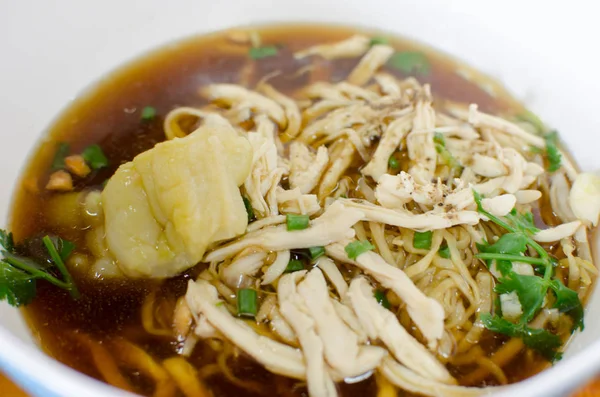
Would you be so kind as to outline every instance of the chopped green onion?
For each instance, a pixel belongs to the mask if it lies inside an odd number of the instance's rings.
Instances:
[[[360,255],[375,248],[369,241],[354,241],[345,246],[345,250],[347,254],[350,259],[355,260]]]
[[[252,289],[244,289],[238,289],[237,302],[238,312],[238,316],[256,317],[257,311],[257,305],[258,307],[257,298],[257,294],[256,290]]]
[[[65,168],[65,158],[69,155],[70,147],[69,143],[62,142],[59,143],[52,163],[51,168],[54,171]]]
[[[379,290],[375,290],[374,295],[375,298],[380,305],[389,310],[391,306],[386,296],[384,291],[377,289]]]
[[[389,59],[388,64],[391,67],[407,74],[416,73],[426,75],[431,71],[431,66],[427,58],[423,53],[416,51],[404,51],[402,52],[397,52]]]
[[[96,144],[94,144],[85,148],[82,153],[82,156],[87,163],[89,164],[92,169],[97,170],[104,167],[108,166],[108,160],[104,154],[100,146]]]
[[[317,259],[325,254],[325,248],[322,246],[318,246],[314,247],[311,247],[308,249],[310,253],[311,258],[313,261]]]
[[[142,109],[142,111],[140,117],[141,120],[145,121],[149,121],[155,118],[157,113],[156,109],[151,106],[147,106]]]
[[[289,273],[297,271],[304,270],[304,267],[303,262],[297,259],[293,259],[291,260],[290,260],[284,272]]]
[[[438,251],[438,253],[442,258],[449,259],[450,259],[451,256],[449,247],[447,245],[443,245]]]
[[[370,40],[370,46],[372,46],[382,44],[388,44],[389,42],[389,40],[387,38],[383,37],[379,37],[375,36],[377,37],[372,37]]]
[[[249,53],[249,57],[252,59],[256,60],[265,58],[275,56],[278,54],[278,49],[276,46],[270,45],[271,46],[256,47],[250,48]]]
[[[243,200],[246,211],[247,212],[248,222],[249,223],[255,220],[255,215],[250,201],[247,197],[243,196]]]
[[[420,249],[428,249],[431,247],[432,239],[432,231],[428,231],[424,232],[416,232],[414,233],[413,242],[414,247]]]
[[[389,168],[396,170],[400,168],[400,164],[397,158],[393,155],[392,154],[389,158],[388,163]]]
[[[298,230],[302,230],[308,228],[310,219],[308,215],[291,214],[287,214],[286,216],[287,230],[289,231]]]
[[[554,172],[561,168],[561,160],[562,156],[558,147],[558,135],[557,131],[553,131],[545,136],[546,146],[546,155],[548,162],[548,166],[547,168],[549,172]]]

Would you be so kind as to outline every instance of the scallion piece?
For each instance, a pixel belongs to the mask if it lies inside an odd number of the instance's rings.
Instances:
[[[257,313],[258,299],[256,290],[252,289],[248,289],[244,288],[238,290],[237,301],[238,312],[238,316],[255,317]]]
[[[345,250],[347,254],[350,259],[355,260],[360,255],[375,248],[369,241],[354,241],[345,246]]]
[[[65,157],[67,157],[70,151],[70,146],[67,142],[62,142],[58,144],[58,146],[52,164],[51,169],[54,171],[62,169],[65,167]]]
[[[388,64],[391,67],[407,74],[416,73],[426,75],[431,71],[431,66],[428,59],[423,53],[416,51],[404,51],[402,52],[397,52],[389,59]]]
[[[372,46],[382,44],[388,44],[389,42],[389,40],[387,38],[379,36],[375,36],[377,37],[372,37],[370,40],[370,46]]]
[[[389,157],[388,164],[389,168],[396,170],[400,168],[400,165],[398,159],[393,155]]]
[[[255,216],[253,209],[253,208],[250,201],[247,197],[243,197],[243,200],[244,204],[247,214],[248,219],[248,223],[252,222],[256,219]]]
[[[451,256],[449,248],[447,245],[443,245],[438,251],[438,253],[442,258],[449,259],[450,259]]]
[[[145,121],[149,121],[155,118],[157,112],[155,108],[151,106],[147,106],[142,109],[142,111],[140,117],[141,120]]]
[[[325,254],[325,248],[322,246],[318,246],[314,247],[311,247],[308,249],[310,253],[311,258],[313,261],[317,259]]]
[[[420,249],[428,249],[431,247],[432,239],[432,231],[428,231],[424,232],[415,232],[413,239],[413,244],[415,248]]]
[[[387,309],[390,309],[390,304],[386,296],[384,291],[379,289],[374,291],[374,296],[378,303],[382,306]]]
[[[291,259],[293,260],[290,260],[284,272],[289,273],[297,271],[304,270],[304,268],[303,264],[300,260],[296,259]]]
[[[308,215],[290,214],[286,214],[287,231],[302,230],[308,228],[310,219]]]
[[[278,54],[278,49],[276,46],[270,45],[271,46],[256,47],[250,48],[249,53],[249,57],[252,59],[256,60],[274,56]]]
[[[82,153],[82,156],[92,169],[97,170],[104,167],[108,166],[108,160],[104,154],[100,146],[96,144],[94,144],[85,148]]]

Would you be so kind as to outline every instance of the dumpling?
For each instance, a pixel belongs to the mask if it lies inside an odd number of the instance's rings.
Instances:
[[[198,263],[211,243],[243,234],[247,225],[247,215],[239,187],[249,174],[253,155],[251,145],[245,137],[240,136],[226,120],[216,114],[206,118],[202,126],[184,138],[178,138],[158,144],[152,149],[140,154],[132,161],[121,166],[109,181],[102,194],[107,245],[119,268],[129,277],[151,277],[160,278],[173,276]]]

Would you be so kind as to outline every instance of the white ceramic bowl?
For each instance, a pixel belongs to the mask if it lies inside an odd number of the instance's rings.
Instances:
[[[423,0],[405,1],[368,0],[255,0],[251,1],[159,0],[104,0],[100,2],[63,1],[0,1],[0,8],[0,152],[1,214],[6,215],[15,181],[28,153],[53,118],[86,87],[123,62],[141,53],[180,37],[242,24],[290,21],[313,21],[352,24],[381,29],[411,37],[454,55],[504,82],[511,91],[562,133],[562,137],[584,170],[600,169],[600,114],[595,103],[600,87],[600,59],[595,49],[600,30],[594,3],[587,1],[522,1],[506,0],[502,2]],[[127,394],[78,373],[47,357],[37,349],[18,312],[4,304],[0,304],[0,367],[35,396],[86,397],[123,396]],[[540,396],[563,395],[600,369],[600,299],[596,290],[586,309],[586,328],[570,345],[564,359],[553,368],[508,389],[501,395],[520,396]]]

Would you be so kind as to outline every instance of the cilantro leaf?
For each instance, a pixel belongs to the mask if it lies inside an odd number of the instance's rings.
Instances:
[[[31,303],[36,293],[36,278],[33,276],[12,266],[8,263],[4,261],[0,261],[0,301],[5,300],[12,306],[17,307]]]
[[[546,157],[548,161],[548,166],[547,168],[549,172],[554,172],[561,168],[561,159],[562,157],[559,149],[558,148],[558,135],[557,131],[553,131],[545,136],[546,148]]]
[[[479,317],[485,327],[492,331],[512,337],[521,338],[525,345],[537,351],[545,357],[552,361],[559,359],[561,355],[557,350],[562,344],[561,338],[544,329],[534,329],[522,324],[514,324],[500,317],[485,313]]]
[[[355,260],[360,255],[375,248],[369,241],[354,241],[345,246],[345,250],[347,254],[350,259]]]
[[[514,291],[517,293],[523,312],[521,322],[526,323],[533,319],[538,310],[542,307],[544,298],[549,284],[542,278],[537,276],[521,275],[511,271],[507,276],[504,276],[498,280],[499,282],[494,289],[497,293],[502,294],[509,293]]]
[[[522,214],[518,213],[516,209],[513,208],[510,213],[505,216],[511,226],[516,230],[524,233],[528,235],[532,235],[540,231],[534,224],[533,213],[529,212]]]
[[[0,244],[6,251],[10,252],[14,252],[14,243],[13,236],[12,232],[8,232],[2,229],[0,229]]]
[[[404,51],[400,52],[396,52],[389,60],[387,64],[391,67],[407,74],[415,73],[425,75],[429,74],[431,70],[431,65],[427,57],[423,53],[416,51]]]
[[[550,287],[556,296],[556,300],[554,307],[560,311],[568,314],[573,318],[574,322],[573,331],[577,329],[584,330],[583,315],[583,307],[578,295],[575,291],[567,287],[559,280],[556,279],[551,281]]]
[[[519,233],[508,233],[501,236],[499,240],[495,243],[491,245],[486,244],[482,244],[476,243],[477,247],[480,252],[489,253],[494,253],[518,255],[524,253],[527,248],[527,238],[523,234]]]
[[[249,49],[249,57],[254,60],[262,59],[265,58],[275,56],[278,54],[278,48],[275,46],[271,45],[269,46],[257,47],[253,47]]]
[[[31,302],[35,295],[37,279],[42,279],[69,291],[73,298],[77,298],[79,293],[64,263],[74,248],[74,244],[56,237],[52,238],[48,236],[43,237],[41,241],[47,250],[51,260],[39,259],[35,260],[15,253],[23,248],[15,249],[11,233],[0,229],[0,244],[6,249],[1,252],[4,258],[0,260],[0,300],[6,300],[10,305],[17,306],[25,305]],[[62,280],[56,276],[60,273]]]
[[[529,110],[525,110],[525,111],[517,115],[516,114],[516,119],[522,121],[526,122],[535,128],[537,134],[542,135],[547,129],[545,125],[538,116]]]

